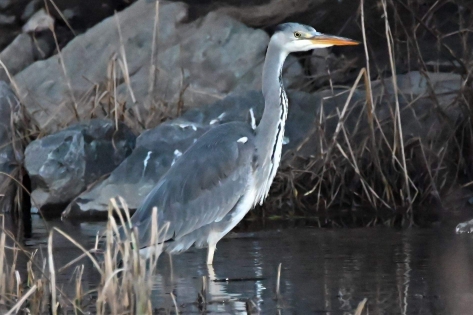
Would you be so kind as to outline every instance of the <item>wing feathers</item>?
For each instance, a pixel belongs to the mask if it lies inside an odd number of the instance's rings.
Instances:
[[[145,199],[143,203],[132,218],[133,225],[138,229],[140,236],[140,244],[146,246],[149,242],[152,208],[158,207],[158,223],[161,227],[164,223],[169,222],[169,232],[164,236],[165,240],[172,238],[177,239],[203,226],[222,219],[227,213],[231,211],[238,201],[246,193],[252,170],[252,162],[254,151],[254,133],[247,124],[234,122],[222,125],[211,129],[194,143],[174,164]],[[237,141],[246,136],[249,140],[244,143]]]

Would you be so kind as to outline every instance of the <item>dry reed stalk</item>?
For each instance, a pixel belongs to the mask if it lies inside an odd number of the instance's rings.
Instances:
[[[71,83],[65,64],[62,52],[60,48],[59,44],[55,30],[54,25],[49,25],[49,28],[53,36],[57,51],[58,51],[58,56],[61,66],[62,71],[64,76],[64,79],[68,88],[73,105],[72,107],[73,113],[77,121],[80,121],[80,117],[78,111],[78,106],[72,87]],[[46,6],[47,12],[49,15],[49,10],[47,5]]]
[[[412,200],[409,183],[409,177],[407,169],[404,143],[400,110],[397,81],[394,52],[392,45],[394,39],[393,39],[389,24],[386,0],[382,1],[385,23],[385,29],[387,41],[389,56],[390,63],[392,74],[392,81],[394,89],[395,104],[396,104],[395,118],[397,130],[395,128],[395,142],[393,146],[393,157],[396,153],[396,145],[397,141],[399,141],[404,177],[405,181],[404,185],[405,193],[407,194],[408,202],[408,212],[410,223],[410,225],[413,225],[412,204]]]
[[[76,267],[75,274],[76,274],[75,283],[75,288],[76,296],[74,300],[74,306],[81,307],[84,294],[82,286],[82,279],[84,271],[84,266],[83,264],[81,265]],[[78,314],[77,309],[78,308],[74,307],[74,311],[76,315]]]
[[[57,315],[57,308],[58,308],[56,292],[56,278],[54,266],[53,251],[53,240],[52,242],[53,231],[51,231],[48,238],[48,261],[50,274],[51,284],[51,311],[53,315]]]
[[[5,274],[5,254],[4,250],[6,243],[6,236],[4,230],[4,215],[0,215],[2,227],[2,231],[0,235],[0,302],[5,305],[4,297],[5,299],[6,293],[6,278],[7,278]]]
[[[136,102],[136,99],[133,90],[131,86],[131,81],[130,79],[128,65],[124,43],[121,30],[118,14],[115,11],[115,14],[114,14],[118,32],[119,36],[120,46],[120,52],[122,60],[120,60],[119,64],[121,67],[123,76],[131,97],[132,99],[133,104],[137,103]]]
[[[360,302],[357,307],[354,315],[362,315],[363,310],[367,301],[367,298],[365,298],[361,301]]]
[[[10,315],[19,312],[22,305],[26,302],[28,298],[36,292],[38,286],[34,285],[27,291],[27,293],[23,295],[19,301],[4,315]]]
[[[337,137],[341,129],[347,110],[356,88],[358,85],[365,71],[361,70],[356,78],[355,82],[350,90],[349,94],[341,113],[339,115],[339,121],[337,125],[334,133],[331,140],[331,143],[325,153],[324,165],[328,163],[328,159],[331,157],[331,153],[337,141]],[[313,193],[321,183],[320,180],[313,188],[305,193],[304,196],[307,196]]]
[[[366,32],[365,21],[364,0],[361,0],[360,6],[361,12],[361,26],[363,39],[363,43],[365,55],[365,83],[366,91],[367,117],[370,130],[371,134],[371,150],[376,153],[376,140],[374,123],[374,119],[376,104],[373,100],[373,95],[371,83],[370,60]],[[377,154],[373,154],[374,161],[382,178],[382,180],[385,190],[389,190],[388,185],[389,185],[382,168],[379,156]],[[379,125],[377,127],[381,129]]]
[[[117,85],[116,66],[116,59],[114,59],[113,62],[113,74],[112,78],[113,88],[113,98],[115,125],[116,130],[118,130],[118,109],[117,90]]]
[[[72,33],[73,33],[74,37],[77,37],[77,35],[73,28],[72,27],[67,19],[62,12],[57,6],[55,2],[53,0],[49,0],[51,4],[52,4],[56,11],[67,26]],[[45,7],[48,8],[47,4],[47,0],[45,0]],[[49,15],[49,11],[48,9],[48,13]]]
[[[280,294],[280,287],[281,271],[282,263],[279,263],[277,272],[276,289],[276,297],[279,298]]]
[[[149,100],[151,100],[156,82],[156,73],[158,70],[157,64],[158,60],[157,61],[158,45],[157,47],[158,39],[159,14],[159,1],[156,1],[155,12],[155,17],[153,27],[152,43],[151,50],[150,67],[148,92],[148,96]]]
[[[10,269],[5,269],[5,250],[11,247],[6,246],[7,233],[2,229],[0,236],[0,301],[6,305],[13,305],[9,311],[10,315],[21,310],[24,304],[28,303],[28,310],[39,314],[46,311],[45,307],[49,306],[49,311],[53,314],[59,314],[59,305],[62,312],[69,308],[76,314],[84,314],[83,303],[92,292],[97,292],[96,305],[97,314],[106,314],[110,313],[119,314],[152,314],[153,309],[150,297],[153,286],[153,274],[156,268],[157,261],[163,245],[159,240],[160,236],[167,233],[168,224],[158,229],[158,216],[157,209],[153,210],[151,227],[154,231],[151,236],[150,245],[154,245],[151,250],[149,260],[141,257],[135,231],[129,231],[130,242],[122,242],[115,238],[120,228],[114,219],[115,214],[124,212],[127,214],[121,216],[121,220],[130,219],[129,211],[124,200],[120,198],[121,208],[116,202],[112,203],[109,220],[105,234],[105,246],[103,263],[99,263],[91,254],[94,249],[88,250],[66,233],[57,228],[52,228],[49,234],[47,249],[48,253],[41,269],[38,265],[39,275],[33,268],[36,264],[35,260],[36,254],[28,255],[29,260],[27,264],[27,282],[30,287],[26,294],[22,293],[20,277],[16,269],[16,247],[12,248],[15,252],[14,259]],[[73,299],[68,298],[66,294],[56,286],[57,274],[76,264],[79,258],[86,258],[90,260],[98,272],[101,280],[95,290],[84,292],[82,285],[82,280],[84,272],[84,265],[76,265],[73,274],[75,278],[74,290],[75,294]],[[56,233],[64,237],[84,253],[61,268],[57,269],[54,263],[54,248],[53,237]],[[17,299],[16,303],[3,299],[10,295]],[[45,277],[46,271],[49,271],[49,279]],[[44,286],[48,283],[49,290]]]
[[[11,75],[8,69],[5,65],[2,60],[0,60],[0,64],[2,68],[5,72],[14,90],[14,91],[18,98],[20,98],[20,94],[19,91],[20,91],[16,82]]]

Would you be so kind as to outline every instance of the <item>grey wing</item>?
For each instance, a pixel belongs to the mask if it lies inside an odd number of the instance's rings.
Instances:
[[[254,133],[248,125],[244,123],[231,122],[211,129],[200,138],[181,156],[161,179],[144,201],[132,218],[132,224],[138,230],[141,247],[149,245],[151,234],[152,207],[158,207],[158,226],[162,227],[164,223],[170,223],[166,235],[160,235],[160,240],[177,239],[205,225],[219,221],[231,211],[247,190],[253,167],[252,163],[255,150],[254,145]]]

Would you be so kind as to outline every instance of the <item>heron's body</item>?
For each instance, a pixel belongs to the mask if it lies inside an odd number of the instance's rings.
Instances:
[[[143,252],[150,246],[152,211],[155,206],[158,210],[158,227],[168,223],[168,230],[159,236],[158,240],[165,243],[164,250],[170,253],[182,252],[192,246],[209,248],[207,263],[211,265],[216,243],[240,222],[249,210],[266,198],[280,162],[285,123],[288,110],[288,102],[282,82],[282,67],[287,56],[292,51],[300,51],[337,44],[354,44],[354,41],[336,37],[328,37],[315,31],[310,27],[292,23],[281,25],[269,44],[263,71],[263,93],[265,100],[265,109],[259,124],[254,131],[248,124],[241,122],[226,123],[211,129],[195,142],[172,166],[146,198],[132,218],[132,223],[138,232]],[[319,42],[314,44],[316,35]],[[290,38],[299,34],[295,39]]]

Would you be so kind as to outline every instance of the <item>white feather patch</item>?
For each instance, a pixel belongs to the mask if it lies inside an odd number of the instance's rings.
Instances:
[[[153,151],[148,151],[147,155],[144,161],[143,162],[144,167],[143,165],[142,177],[144,176],[148,163],[149,160],[151,156],[152,152]]]
[[[247,137],[243,137],[239,139],[238,138],[237,142],[241,143],[245,143],[249,140],[248,139]]]
[[[223,113],[219,115],[216,119],[211,120],[209,124],[211,125],[217,123],[219,123],[226,115],[226,114],[224,111]]]
[[[256,122],[254,114],[253,108],[250,108],[249,113],[250,111],[251,122],[251,126],[253,130],[256,130]]]

